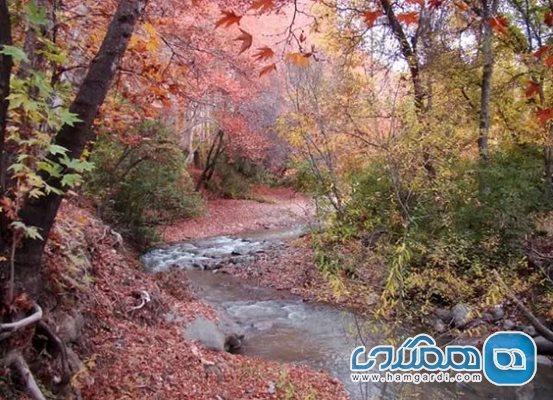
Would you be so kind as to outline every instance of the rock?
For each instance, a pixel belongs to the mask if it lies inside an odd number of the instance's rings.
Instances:
[[[84,318],[80,313],[76,312],[72,315],[67,313],[63,313],[57,318],[58,322],[58,334],[61,339],[65,342],[74,342],[78,341],[81,336],[82,329],[84,325]]]
[[[515,328],[516,326],[515,321],[514,323],[511,319],[506,319],[503,323],[503,325],[502,326],[504,330],[511,330]]]
[[[498,305],[496,305],[490,311],[494,322],[495,322],[505,317],[505,313],[503,309],[502,306]]]
[[[434,331],[438,333],[442,333],[446,331],[447,328],[443,321],[440,319],[436,319],[434,322],[433,327]]]
[[[218,351],[236,352],[242,346],[242,342],[245,336],[243,330],[235,323],[226,316],[222,316],[219,325],[202,317],[195,319],[186,330],[186,336],[191,340],[196,340],[203,344],[207,348]]]
[[[542,336],[538,336],[534,338],[534,339],[537,349],[537,353],[541,355],[552,356],[553,356],[553,342],[548,341],[547,339]]]
[[[534,326],[532,325],[528,325],[524,327],[522,331],[528,335],[532,337],[536,336],[537,334],[537,332]]]
[[[452,318],[452,314],[450,310],[446,308],[436,308],[434,313],[435,313],[436,316],[443,321],[448,324],[450,323]]]
[[[220,351],[225,351],[225,336],[213,321],[210,321],[202,317],[199,317],[190,324],[186,330],[186,335],[189,339],[198,341],[209,349]]]
[[[551,368],[553,367],[553,362],[549,357],[541,355],[538,355],[536,359],[537,360],[537,364],[540,366]]]
[[[454,306],[451,310],[452,318],[453,325],[457,328],[461,328],[465,326],[471,319],[471,310],[467,305],[462,303],[458,303],[458,304]]]
[[[488,323],[492,323],[494,322],[494,318],[492,314],[486,312],[482,314],[481,318],[484,322]]]

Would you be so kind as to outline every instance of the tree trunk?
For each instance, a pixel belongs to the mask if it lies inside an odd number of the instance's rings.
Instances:
[[[121,0],[109,26],[99,51],[91,63],[86,76],[70,108],[71,112],[77,114],[81,121],[73,126],[65,125],[59,131],[54,139],[55,144],[65,147],[68,151],[67,155],[71,158],[79,158],[85,147],[96,135],[91,128],[98,111],[106,96],[116,72],[117,66],[127,47],[136,24],[144,8],[145,0]],[[24,205],[20,215],[25,225],[37,227],[45,240],[37,240],[25,239],[16,257],[17,271],[17,281],[26,291],[36,295],[41,289],[40,269],[43,250],[63,196],[52,194],[35,199],[29,199]],[[60,187],[60,178],[49,178],[48,183],[53,186]],[[51,155],[52,161],[59,162],[58,155]]]
[[[415,44],[411,45],[403,29],[394,12],[392,4],[389,0],[379,0],[392,31],[399,43],[401,53],[408,65],[413,86],[414,100],[415,109],[419,123],[424,127],[425,121],[424,115],[426,111],[424,104],[426,93],[421,80],[420,71],[420,64],[416,49]],[[436,171],[433,165],[432,158],[427,148],[424,148],[422,154],[424,167],[429,177],[432,179],[436,176]]]
[[[493,47],[493,34],[490,22],[496,11],[498,4],[498,0],[482,0],[482,44],[481,48],[483,60],[483,70],[481,88],[480,115],[479,122],[478,148],[482,161],[489,161],[489,152],[488,141],[490,125],[490,110],[491,88],[494,62]]]
[[[9,102],[7,98],[10,92],[10,80],[13,63],[11,56],[0,55],[0,196],[3,194],[6,182],[6,170],[7,166],[5,160],[5,148],[6,132],[7,118]],[[11,25],[9,12],[6,0],[0,0],[0,47],[12,44]]]

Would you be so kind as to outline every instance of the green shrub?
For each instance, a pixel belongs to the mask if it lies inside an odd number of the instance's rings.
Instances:
[[[552,210],[551,193],[544,181],[541,153],[536,149],[515,147],[507,151],[494,153],[491,160],[485,164],[477,160],[456,158],[439,166],[435,179],[410,175],[409,165],[400,171],[403,184],[398,188],[391,179],[386,163],[377,159],[361,173],[350,176],[351,197],[348,201],[344,218],[337,220],[323,235],[329,243],[318,247],[332,249],[332,244],[340,241],[339,236],[363,238],[378,230],[387,231],[377,250],[387,257],[390,270],[387,282],[383,282],[385,289],[393,292],[392,297],[405,296],[423,302],[430,301],[451,303],[480,295],[486,290],[475,286],[488,280],[488,272],[493,268],[513,271],[523,265],[524,255],[523,246],[526,235],[534,230],[534,218],[538,213]],[[323,269],[336,271],[336,264],[318,253],[318,258]]]
[[[197,215],[202,210],[202,199],[193,189],[193,183],[186,169],[185,157],[171,131],[158,122],[144,122],[133,131],[135,139],[132,145],[124,144],[109,135],[104,135],[97,141],[90,157],[97,167],[88,179],[87,190],[98,200],[102,217],[116,224],[124,233],[133,238],[141,245],[147,245],[156,240],[155,226],[182,217]]]

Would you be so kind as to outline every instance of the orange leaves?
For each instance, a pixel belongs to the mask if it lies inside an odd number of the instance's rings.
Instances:
[[[252,46],[253,38],[251,34],[242,29],[240,29],[241,33],[235,40],[236,41],[241,41],[242,45],[239,54],[241,54],[247,50]]]
[[[462,11],[468,11],[469,9],[469,7],[467,3],[463,1],[454,1],[454,5]]]
[[[305,68],[309,66],[309,59],[310,55],[303,54],[301,53],[295,52],[293,53],[287,53],[286,55],[286,59],[291,63],[296,66],[303,68]]]
[[[223,15],[216,23],[216,28],[220,27],[221,26],[225,27],[229,27],[235,24],[239,25],[241,20],[242,16],[240,16],[231,11],[224,11],[223,9],[222,14]]]
[[[264,75],[268,74],[273,71],[276,71],[276,64],[274,63],[271,64],[266,66],[262,68],[259,74],[259,77],[261,77]]]
[[[272,58],[275,54],[273,50],[267,46],[263,46],[265,47],[258,48],[256,53],[252,56],[254,57],[256,61],[260,62],[265,61]]]
[[[553,51],[552,53],[551,48],[549,45],[545,45],[541,47],[533,54],[538,60],[542,60],[545,66],[549,68],[553,68]]]
[[[369,28],[373,27],[376,20],[383,14],[382,11],[378,10],[374,10],[372,11],[367,11],[363,13],[363,17],[365,22]]]
[[[543,125],[547,124],[549,120],[553,119],[553,108],[541,108],[543,109],[538,109],[536,112],[536,116],[539,122]]]
[[[271,11],[275,6],[275,4],[274,0],[255,0],[252,2],[251,9],[254,10],[258,10],[262,13]]]
[[[501,15],[499,15],[495,17],[491,17],[488,21],[492,29],[496,32],[500,34],[506,34],[508,31],[507,27],[509,22],[508,22],[507,18]]]
[[[401,13],[397,15],[397,20],[406,24],[407,25],[417,24],[419,20],[419,13],[417,12],[404,12],[406,13]]]
[[[526,97],[529,98],[533,97],[537,94],[539,93],[541,88],[539,84],[533,81],[529,81],[527,84],[527,86],[525,92]]]

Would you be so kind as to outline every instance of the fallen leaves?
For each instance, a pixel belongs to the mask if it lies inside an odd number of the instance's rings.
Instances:
[[[240,23],[242,16],[236,14],[232,11],[224,11],[223,9],[222,14],[223,15],[216,23],[216,28],[220,27],[221,26],[225,27],[229,27],[235,24],[240,25]]]

